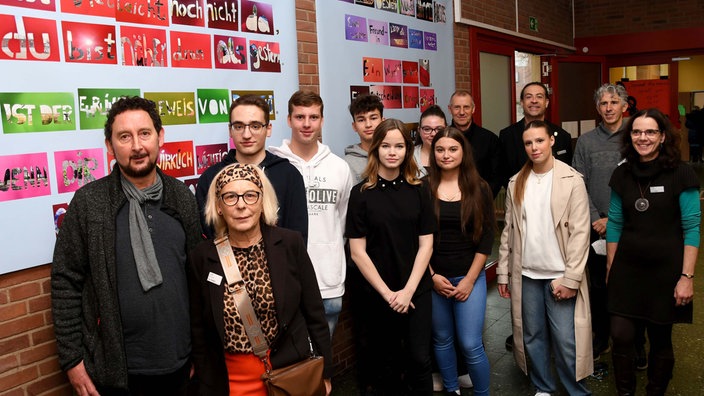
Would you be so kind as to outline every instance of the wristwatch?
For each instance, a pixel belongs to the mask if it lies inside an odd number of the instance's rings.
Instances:
[[[681,274],[682,277],[686,277],[688,279],[692,279],[694,278],[694,274],[684,273]]]

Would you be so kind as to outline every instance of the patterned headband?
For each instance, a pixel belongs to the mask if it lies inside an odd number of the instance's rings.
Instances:
[[[219,196],[221,191],[224,186],[233,181],[240,180],[246,180],[251,182],[261,189],[263,189],[262,181],[261,180],[253,165],[236,163],[226,167],[220,172],[216,181],[216,196]]]

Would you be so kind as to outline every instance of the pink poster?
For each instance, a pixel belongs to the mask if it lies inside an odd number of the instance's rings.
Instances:
[[[32,153],[30,154],[24,154],[0,156],[0,202],[40,196],[47,196],[51,194],[49,179],[47,171],[48,165],[47,153]]]
[[[420,111],[422,112],[435,103],[434,89],[421,88],[419,91],[419,97]]]
[[[370,94],[377,95],[381,100],[383,104],[385,109],[402,109],[402,90],[401,86],[379,85],[370,86]]]
[[[400,60],[384,59],[384,76],[385,82],[390,83],[401,83],[403,75],[402,68],[402,64]]]
[[[215,144],[196,146],[196,158],[197,162],[196,171],[199,176],[202,173],[211,166],[222,161],[223,158],[228,152],[227,144],[223,143],[221,144]]]
[[[103,157],[103,148],[95,148],[93,149],[82,149],[54,152],[54,156],[58,193],[74,192],[83,186],[106,175]]]

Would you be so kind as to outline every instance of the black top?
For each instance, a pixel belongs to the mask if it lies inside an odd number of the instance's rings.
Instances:
[[[144,292],[140,283],[131,244],[129,225],[129,203],[124,204],[118,212],[116,223],[115,253],[116,261],[117,286],[128,374],[159,375],[173,373],[185,364],[188,360],[191,350],[188,290],[186,275],[186,234],[179,221],[161,210],[161,202],[146,201],[142,206],[163,280],[162,284]]]
[[[525,117],[519,121],[501,130],[499,136],[501,152],[500,182],[502,186],[507,187],[509,178],[518,173],[528,159],[522,138],[522,135],[525,128]],[[571,135],[563,129],[551,123],[546,121],[555,139],[553,147],[553,156],[557,159],[567,164],[572,164],[573,153],[572,140]]]
[[[383,280],[391,290],[399,290],[403,288],[410,276],[419,246],[419,236],[433,233],[437,229],[428,189],[422,185],[410,185],[401,177],[389,182],[379,177],[377,187],[360,191],[366,180],[353,187],[350,196],[347,215],[346,238],[366,238],[366,251]],[[429,290],[432,284],[427,270],[416,290],[416,295]]]
[[[461,130],[469,142],[472,148],[475,164],[480,175],[489,185],[494,196],[498,193],[501,187],[499,170],[500,148],[498,136],[494,133],[472,122],[467,130]],[[457,128],[454,122],[450,125]]]
[[[681,163],[673,170],[661,169],[656,160],[646,163],[638,163],[631,167],[624,163],[613,172],[609,185],[622,199],[623,227],[609,276],[608,287],[608,308],[611,313],[658,323],[692,322],[692,303],[682,307],[676,306],[673,292],[682,271],[684,245],[679,196],[686,189],[700,187],[697,177],[691,166]],[[635,201],[641,197],[640,189],[649,203],[649,208],[642,212],[635,210]]]
[[[486,208],[482,211],[485,215],[481,237],[477,244],[473,242],[471,225],[473,220],[469,221],[466,232],[462,233],[461,222],[461,201],[450,202],[439,200],[439,207],[440,211],[438,225],[438,229],[434,235],[434,246],[433,253],[430,263],[435,272],[447,278],[465,276],[472,264],[476,253],[490,255],[492,250],[494,235],[494,229],[493,224],[495,220],[493,207],[491,204],[492,198],[488,189],[482,191]]]

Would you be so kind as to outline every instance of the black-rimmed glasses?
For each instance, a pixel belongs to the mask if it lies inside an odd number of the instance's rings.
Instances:
[[[260,192],[254,191],[247,191],[242,194],[237,194],[233,192],[228,192],[221,195],[220,194],[220,198],[225,205],[230,206],[235,206],[238,202],[241,197],[245,204],[252,205],[257,203],[261,194]]]
[[[248,124],[236,121],[229,123],[230,130],[236,133],[243,133],[247,127],[252,134],[257,134],[261,132],[268,124],[257,122],[252,122]]]

